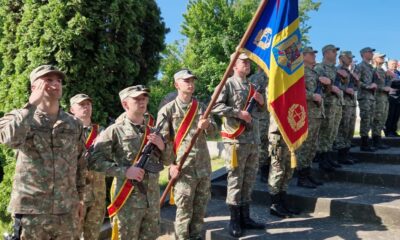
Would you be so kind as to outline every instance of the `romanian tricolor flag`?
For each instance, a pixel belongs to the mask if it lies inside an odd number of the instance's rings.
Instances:
[[[298,5],[298,0],[263,0],[257,14],[259,16],[256,20],[255,26],[244,45],[244,50],[252,60],[256,62],[266,73],[269,77],[268,96],[268,107],[270,112],[278,123],[279,129],[293,156],[294,150],[298,148],[307,137],[308,129],[307,109],[304,76],[304,68],[301,47],[301,36],[299,28]]]

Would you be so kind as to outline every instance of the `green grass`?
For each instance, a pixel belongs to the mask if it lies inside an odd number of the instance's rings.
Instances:
[[[9,227],[8,223],[3,223],[5,222],[0,221],[0,237],[2,240],[2,237],[5,232],[9,232],[8,225]]]

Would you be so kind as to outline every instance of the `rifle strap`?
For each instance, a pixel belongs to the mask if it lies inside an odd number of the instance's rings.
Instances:
[[[134,189],[134,186],[130,180],[126,179],[125,179],[123,184],[122,185],[115,198],[114,197],[116,185],[116,178],[114,178],[113,182],[113,186],[111,190],[110,189],[111,203],[107,208],[108,212],[110,218],[115,216],[125,203]],[[145,146],[147,142],[147,138],[150,132],[150,130],[149,126],[146,126],[145,132],[143,135],[141,146],[132,162],[130,163],[134,164],[139,158],[144,146]],[[114,224],[113,227],[114,229]]]

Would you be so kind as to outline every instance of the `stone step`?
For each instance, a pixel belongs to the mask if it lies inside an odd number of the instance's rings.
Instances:
[[[299,215],[294,218],[282,219],[270,215],[265,206],[260,204],[253,204],[251,207],[251,214],[253,219],[260,222],[266,223],[266,230],[247,230],[241,239],[296,240],[311,240],[328,239],[332,240],[353,239],[376,240],[395,240],[400,238],[400,230],[397,228],[389,228],[381,224],[359,224],[352,221],[340,220],[321,214],[303,214]],[[209,203],[205,220],[203,237],[207,240],[218,240],[235,239],[230,236],[227,231],[229,220],[229,210],[223,200],[213,198]],[[162,220],[162,228],[165,234],[158,239],[169,240],[175,239],[172,234],[173,230],[173,224],[175,217],[176,208],[171,206],[163,208],[161,212]]]
[[[295,180],[292,179],[288,193],[288,201],[291,207],[305,210],[307,212],[317,214],[322,214],[337,218],[341,220],[348,220],[360,223],[367,223],[383,225],[388,227],[400,225],[400,189],[389,187],[359,184],[346,182],[328,182],[316,189],[306,189],[295,186]],[[270,198],[268,192],[267,185],[257,181],[254,188],[252,197],[254,202],[258,204],[270,205]],[[213,197],[220,199],[225,199],[226,193],[226,180],[220,180],[212,183],[212,191]]]
[[[400,138],[392,137],[382,137],[382,142],[387,145],[395,147],[400,147]],[[359,137],[354,137],[352,141],[352,143],[358,146],[361,144],[361,138]],[[372,141],[371,138],[369,138],[369,141],[372,145]]]
[[[337,168],[335,172],[331,173],[325,173],[324,171],[320,171],[317,163],[313,163],[313,168],[316,176],[326,181],[335,181],[357,183],[367,184],[380,186],[393,187],[400,187],[400,164],[387,164],[363,162],[352,165],[342,165],[342,168]],[[292,180],[296,182],[298,180]]]
[[[389,149],[385,150],[379,150],[375,152],[368,152],[360,151],[360,147],[352,147],[350,151],[350,155],[355,157],[359,159],[364,162],[372,162],[386,164],[400,164],[400,147],[393,147]]]

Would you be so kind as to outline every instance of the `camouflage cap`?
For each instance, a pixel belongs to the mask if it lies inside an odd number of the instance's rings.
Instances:
[[[184,70],[181,70],[174,74],[174,79],[175,81],[183,79],[194,78],[196,79],[197,78],[191,71],[187,69],[182,69]]]
[[[121,101],[128,97],[132,97],[134,98],[139,96],[142,94],[146,94],[147,96],[150,92],[150,90],[143,85],[138,85],[134,86],[128,87],[124,89],[119,92],[119,96]]]
[[[335,50],[337,51],[341,49],[332,44],[327,44],[329,45],[325,45],[322,49],[323,54],[324,53],[329,50]]]
[[[361,48],[360,53],[361,55],[366,52],[373,52],[376,50],[370,47],[366,47],[362,49]]]
[[[378,52],[376,52],[373,54],[373,58],[382,58],[386,57],[386,55],[382,53]]]
[[[80,93],[82,94],[77,94],[71,98],[70,99],[70,106],[74,105],[75,104],[80,103],[86,100],[88,100],[92,102],[92,100],[88,95],[84,94]]]
[[[303,49],[303,53],[317,53],[319,52],[315,50],[311,47],[308,46]]]
[[[354,58],[354,56],[351,51],[341,51],[339,56],[346,56],[350,58]]]
[[[248,55],[245,53],[240,53],[237,58],[238,59],[245,60],[249,59]],[[231,53],[230,60],[231,58],[231,62],[235,54],[234,52],[232,55]]]
[[[53,65],[41,65],[33,70],[30,74],[30,80],[31,84],[36,80],[41,77],[45,75],[50,73],[54,73],[58,75],[64,80],[65,78],[65,74]]]

